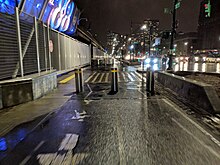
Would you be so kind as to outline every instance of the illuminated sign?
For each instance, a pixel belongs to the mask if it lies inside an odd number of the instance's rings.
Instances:
[[[45,0],[26,0],[24,5],[23,7],[23,11],[20,15],[20,18],[27,21],[31,23],[33,22],[32,16],[39,18],[40,14],[43,12],[43,14],[42,21],[46,24],[50,26],[52,28],[59,31],[70,35],[75,33],[77,26],[77,22],[79,18],[80,13],[75,4],[72,0],[49,0],[46,5],[47,5],[45,10],[43,11],[43,7]],[[10,14],[14,14],[14,9],[17,2],[19,5],[20,0],[0,0],[0,12]]]
[[[77,25],[77,21],[79,16],[79,12],[73,1],[74,0],[49,0],[43,16],[43,22],[50,26],[52,28],[61,32],[63,32],[67,34],[71,34],[75,33],[75,30]]]
[[[18,5],[20,2],[20,0],[0,0],[0,11],[1,13],[14,14],[15,9],[14,11],[14,9],[16,5],[16,1],[17,1]]]
[[[204,4],[205,12],[206,13],[205,17],[210,17],[211,15],[211,7],[210,0],[209,0],[207,4]]]

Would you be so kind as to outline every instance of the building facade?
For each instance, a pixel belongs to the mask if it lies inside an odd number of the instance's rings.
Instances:
[[[220,1],[218,0],[204,0],[201,2],[200,9],[199,19],[198,26],[198,49],[201,50],[211,50],[216,49],[220,50]]]

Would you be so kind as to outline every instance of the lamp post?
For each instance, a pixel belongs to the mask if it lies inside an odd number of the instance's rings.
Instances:
[[[174,35],[176,27],[176,5],[178,1],[179,0],[174,0],[173,3],[173,8],[172,13],[173,15],[172,20],[172,24],[171,37],[170,46],[169,59],[168,66],[167,70],[172,70],[172,61],[173,51],[174,45],[173,47],[174,39]]]

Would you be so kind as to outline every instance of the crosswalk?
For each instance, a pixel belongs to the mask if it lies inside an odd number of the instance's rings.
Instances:
[[[111,82],[111,73],[109,72],[94,72],[94,74],[93,72],[85,82],[88,83],[107,83]],[[118,72],[118,82],[131,82],[142,81],[142,75],[136,72]],[[143,77],[144,81],[146,80],[145,76],[144,78]]]

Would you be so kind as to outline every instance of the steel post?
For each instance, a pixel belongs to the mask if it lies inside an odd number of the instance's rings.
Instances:
[[[18,8],[16,6],[15,12],[16,10],[16,25],[17,33],[18,47],[19,51],[18,54],[19,52],[20,66],[21,75],[22,77],[24,76],[23,65],[23,58],[22,49],[21,40],[20,27],[19,12]],[[16,77],[17,76],[17,72],[15,73],[14,73],[13,77]]]
[[[44,42],[44,49],[45,63],[45,68],[47,72],[47,66],[48,68],[47,63],[47,47],[46,40],[47,42],[46,38],[45,27],[43,24],[43,28]]]
[[[118,91],[118,69],[116,67],[112,67],[111,70],[112,79],[111,80],[111,92],[109,93],[116,94]]]
[[[36,46],[37,60],[38,73],[40,73],[41,72],[40,67],[40,63],[39,50],[38,35],[38,24],[37,19],[38,18],[34,17],[34,26],[35,32]]]
[[[78,68],[75,72],[75,79],[76,89],[76,93],[79,93],[84,91],[83,77],[83,73],[81,67],[79,70]]]
[[[52,70],[52,65],[51,62],[52,64],[51,56],[50,47],[49,49],[50,44],[49,46],[50,40],[50,29],[48,24],[47,28],[48,42],[48,49],[49,63],[49,68],[51,72]]]

